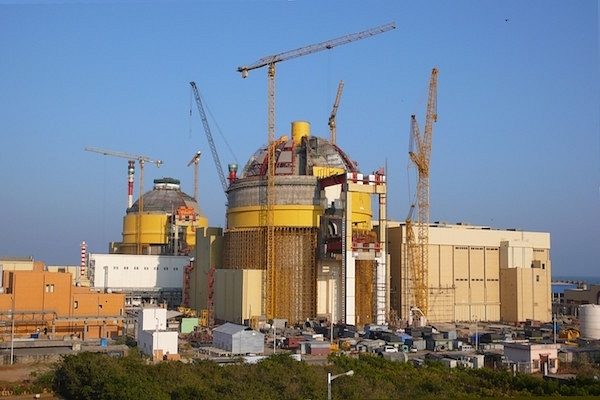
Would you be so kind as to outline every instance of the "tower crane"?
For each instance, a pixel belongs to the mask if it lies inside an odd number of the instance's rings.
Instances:
[[[274,198],[275,190],[275,63],[330,49],[334,47],[369,37],[395,29],[395,23],[391,22],[368,30],[350,34],[327,41],[314,44],[262,58],[252,64],[238,67],[237,71],[241,73],[242,78],[246,78],[250,70],[261,68],[267,65],[268,87],[268,111],[267,184],[267,205],[266,210],[267,238],[266,271],[268,293],[273,294],[275,282],[274,243],[274,217],[273,212],[275,202]],[[269,317],[274,317],[275,306],[273,296],[266,295],[266,312]]]
[[[189,162],[187,165],[188,167],[193,164],[194,164],[194,200],[198,201],[198,167],[201,154],[201,151],[198,151]]]
[[[437,121],[437,90],[438,68],[433,68],[431,73],[424,131],[422,136],[415,115],[411,115],[411,137],[409,153],[410,158],[417,170],[417,180],[418,238],[418,258],[417,265],[408,266],[417,270],[417,282],[413,282],[418,295],[417,300],[423,303],[415,305],[427,316],[428,310],[428,256],[429,206],[429,175],[432,143],[433,123]]]
[[[338,87],[336,98],[334,103],[332,111],[329,118],[328,124],[330,128],[330,140],[331,144],[336,144],[336,124],[335,120],[340,101],[343,88],[344,84],[343,80],[340,80]]]
[[[228,187],[219,157],[216,148],[210,128],[208,122],[202,103],[200,95],[196,85],[193,80],[190,84],[192,88],[200,115],[203,123],[204,128],[209,144],[214,161],[216,165],[217,172],[219,176],[224,192],[227,192]]]
[[[143,211],[144,183],[144,166],[146,162],[154,164],[158,167],[164,163],[160,160],[154,160],[146,156],[136,155],[122,152],[106,150],[93,147],[85,147],[85,150],[101,154],[129,159],[131,163],[133,161],[138,161],[140,166],[140,187],[139,192],[140,192],[138,204],[137,229],[137,255],[142,254],[141,231],[141,218]]]

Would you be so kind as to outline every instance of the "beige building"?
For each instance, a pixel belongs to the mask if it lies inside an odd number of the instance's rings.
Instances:
[[[432,223],[429,228],[428,309],[425,313],[429,322],[469,321],[488,321],[521,322],[529,319],[545,321],[551,320],[551,285],[550,234],[541,232],[526,232],[519,230],[499,230],[488,227],[462,224]],[[414,291],[407,264],[405,223],[390,223],[388,230],[390,245],[391,285],[390,289],[391,307],[401,320],[408,320],[411,306],[414,302]]]

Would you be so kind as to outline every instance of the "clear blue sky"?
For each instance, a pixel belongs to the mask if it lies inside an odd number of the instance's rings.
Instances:
[[[432,67],[439,67],[438,118],[433,134],[430,205],[431,220],[550,232],[554,275],[599,276],[600,180],[598,1],[569,1],[356,1],[160,1],[0,1],[0,111],[1,147],[0,256],[31,256],[50,265],[79,264],[79,243],[86,241],[91,252],[107,252],[109,241],[120,241],[127,200],[127,160],[83,151],[87,145],[164,160],[162,168],[146,165],[145,189],[150,191],[153,179],[165,176],[181,179],[184,192],[193,195],[193,168],[186,166],[196,151],[201,150],[200,204],[212,226],[224,226],[226,202],[188,83],[195,80],[203,97],[222,163],[238,162],[241,168],[255,150],[267,141],[267,69],[252,70],[246,80],[235,69],[267,56],[396,21],[396,30],[277,64],[276,135],[288,134],[292,120],[309,120],[313,135],[329,138],[327,123],[340,79],[346,82],[337,116],[337,142],[366,174],[388,164],[390,219],[403,220],[409,211],[415,181],[407,176],[410,114],[416,114],[423,127],[428,82]]]

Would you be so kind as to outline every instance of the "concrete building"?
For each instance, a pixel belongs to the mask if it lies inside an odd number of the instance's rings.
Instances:
[[[551,344],[504,342],[504,355],[509,362],[513,370],[524,373],[533,373],[554,374],[558,372],[558,351],[559,345],[555,344]]]
[[[573,305],[577,306],[587,304],[591,304],[600,305],[600,284],[592,284],[588,286],[587,285],[583,288],[572,288],[564,290],[564,304],[569,305]]]
[[[36,263],[43,265],[43,263],[34,261],[33,256],[21,257],[0,256],[0,270],[8,271],[25,270],[33,270]]]
[[[229,323],[226,323],[213,329],[213,347],[224,350],[232,354],[238,355],[255,354],[260,354],[264,353],[264,334],[254,330],[246,326]]]
[[[152,356],[154,360],[161,360],[165,357],[172,357],[178,354],[178,332],[167,330],[167,319],[168,309],[159,307],[150,307],[146,308],[141,308],[138,313],[138,348],[145,354]]]
[[[106,293],[122,293],[126,295],[127,308],[134,308],[145,304],[152,304],[167,303],[169,307],[173,308],[182,304],[182,294],[186,267],[190,265],[190,256],[105,254],[88,253],[88,273],[91,288]]]
[[[428,280],[429,308],[425,313],[429,322],[468,321],[490,321],[521,322],[530,319],[550,321],[552,308],[551,285],[550,234],[541,232],[526,232],[518,230],[499,230],[484,226],[474,226],[467,224],[432,223],[429,228],[429,259]],[[406,227],[404,223],[389,223],[388,227],[390,245],[391,285],[391,305],[401,320],[408,320],[414,300],[414,289],[407,263],[406,250]]]
[[[14,322],[14,334],[18,337],[27,337],[32,336],[58,338],[75,335],[82,339],[115,337],[121,335],[125,304],[125,297],[121,294],[96,293],[89,288],[73,286],[71,274],[67,273],[44,271],[43,264],[37,263],[35,269],[27,271],[23,270],[5,271],[0,275],[0,322],[3,326],[1,333],[5,335],[10,334]]]

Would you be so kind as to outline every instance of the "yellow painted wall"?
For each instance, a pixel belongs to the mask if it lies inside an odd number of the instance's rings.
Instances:
[[[143,214],[141,224],[141,242],[153,244],[167,244],[169,239],[168,228],[168,216],[165,214]],[[133,244],[137,243],[137,214],[125,215],[123,221],[123,243],[129,244]],[[208,228],[208,221],[206,217],[200,216],[196,216],[196,223],[194,227],[190,226],[186,227],[186,243],[192,248],[195,244],[195,229]]]
[[[289,205],[291,206],[273,206],[274,226],[312,227],[319,226],[319,218],[323,213],[323,208],[318,206]],[[228,226],[238,228],[250,228],[263,226],[265,218],[263,216],[266,208],[258,206],[230,208],[227,211]]]

